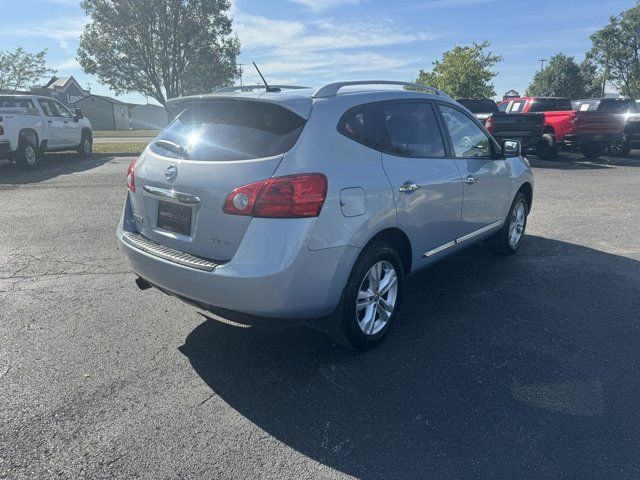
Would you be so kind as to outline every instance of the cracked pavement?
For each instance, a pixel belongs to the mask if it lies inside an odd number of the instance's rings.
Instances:
[[[26,173],[0,163],[0,479],[150,478],[539,478],[624,479],[640,477],[640,219],[640,151],[630,158],[588,162],[572,155],[553,162],[532,161],[537,184],[534,205],[522,251],[513,258],[496,258],[481,244],[409,280],[403,309],[387,342],[374,351],[354,355],[331,343],[322,334],[307,329],[239,328],[153,290],[138,291],[128,265],[118,252],[114,234],[123,203],[128,158],[96,157],[86,162],[64,154],[48,154],[40,169]]]

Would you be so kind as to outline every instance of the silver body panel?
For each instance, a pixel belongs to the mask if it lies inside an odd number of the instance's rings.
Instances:
[[[311,318],[327,315],[339,305],[344,287],[357,257],[372,238],[386,229],[398,229],[406,235],[411,245],[411,273],[421,270],[432,263],[486,238],[501,228],[516,193],[525,182],[533,186],[533,176],[522,157],[489,159],[411,158],[393,156],[353,141],[338,131],[337,126],[344,113],[352,107],[374,102],[413,99],[456,104],[446,96],[409,91],[369,91],[314,97],[312,89],[282,93],[224,93],[215,97],[237,97],[249,101],[276,103],[308,119],[294,146],[283,155],[255,160],[220,162],[178,160],[153,153],[149,148],[142,154],[136,167],[136,194],[128,192],[122,219],[117,232],[120,246],[138,275],[162,289],[203,304],[260,316],[291,318]],[[228,215],[222,212],[223,201],[234,188],[271,177],[313,172],[322,173],[328,178],[327,197],[318,218],[277,219]],[[140,249],[122,239],[125,232],[137,232],[152,241],[176,251],[222,263],[211,270],[192,268]],[[157,204],[163,199],[170,202],[189,203],[193,212],[191,236],[187,237],[162,230],[156,226]],[[167,180],[167,168],[175,165],[179,173],[172,181]],[[413,191],[399,191],[407,182],[421,186]],[[476,180],[466,184],[468,176]]]

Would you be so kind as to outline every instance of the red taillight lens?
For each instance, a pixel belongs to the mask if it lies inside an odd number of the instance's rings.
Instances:
[[[485,123],[485,127],[486,129],[489,133],[493,133],[494,125],[494,121],[493,117],[489,117],[486,121]]]
[[[134,173],[137,160],[138,159],[133,159],[128,168],[127,175],[127,187],[131,192],[135,193],[135,178]]]
[[[2,116],[1,118],[0,116],[0,135],[4,135],[4,129],[1,123],[3,120]]]
[[[322,174],[313,173],[272,178],[240,187],[231,192],[224,203],[223,211],[228,214],[268,218],[290,218],[315,217],[319,215],[325,200],[327,191],[327,178]]]

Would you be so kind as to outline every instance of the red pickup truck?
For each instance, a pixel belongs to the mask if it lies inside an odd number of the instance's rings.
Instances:
[[[624,120],[623,116],[604,111],[577,111],[573,109],[571,100],[567,98],[537,97],[524,97],[510,99],[500,103],[497,108],[504,113],[524,113],[543,112],[545,116],[545,136],[555,154],[562,147],[568,149],[580,150],[586,157],[596,157],[604,153],[608,145],[622,141],[624,137]]]

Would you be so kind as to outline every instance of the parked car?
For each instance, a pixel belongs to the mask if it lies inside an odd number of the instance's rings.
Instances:
[[[555,154],[553,147],[554,142],[550,135],[545,134],[545,118],[543,113],[530,113],[508,114],[499,111],[495,102],[490,99],[458,99],[457,101],[464,106],[480,120],[485,123],[486,128],[498,142],[511,139],[518,140],[521,144],[523,152],[535,154],[543,158],[549,158]]]
[[[597,98],[578,100],[573,102],[574,108],[579,111],[595,111],[615,113],[622,116],[624,124],[624,137],[619,141],[611,143],[607,149],[609,154],[616,156],[627,156],[632,148],[640,148],[640,110],[636,101],[631,99],[609,98]]]
[[[45,97],[25,95],[1,95],[0,100],[0,158],[13,159],[21,168],[30,169],[35,168],[44,152],[75,149],[81,157],[89,157],[92,152],[92,129],[89,120],[83,117],[82,112],[77,109],[74,114],[61,103],[51,98]]]
[[[414,84],[375,81],[338,83],[312,90],[225,93],[175,99],[168,103],[169,112],[182,112],[129,167],[124,211],[117,232],[120,248],[130,260],[140,288],[154,287],[210,311],[238,312],[258,318],[296,319],[331,334],[343,344],[360,349],[372,347],[385,337],[399,310],[407,276],[479,241],[489,240],[500,253],[513,254],[521,245],[533,196],[533,177],[527,161],[521,156],[518,142],[497,143],[468,111],[436,89]],[[413,90],[373,90],[368,86],[383,83],[397,84]]]
[[[596,157],[604,153],[609,145],[623,140],[624,124],[621,116],[605,111],[575,111],[569,98],[533,97],[523,97],[502,102],[499,106],[500,110],[510,114],[519,113],[544,112],[546,125],[546,133],[554,140],[553,149],[557,152],[561,147],[570,150],[579,150],[587,157]]]

